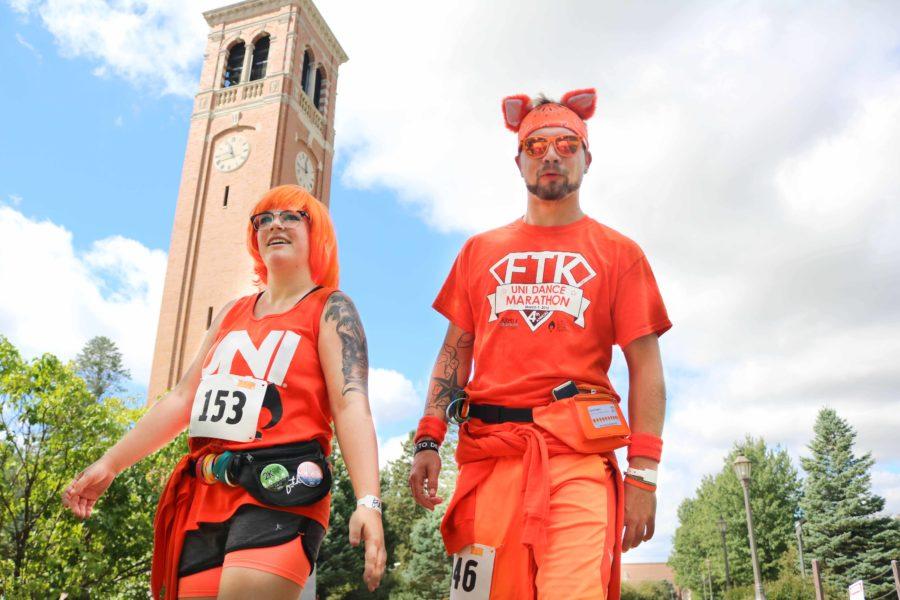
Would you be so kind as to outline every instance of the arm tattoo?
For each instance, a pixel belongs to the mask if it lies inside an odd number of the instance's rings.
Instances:
[[[474,336],[464,331],[454,345],[444,343],[436,364],[443,369],[443,377],[432,377],[432,386],[428,404],[444,413],[449,405],[465,387],[465,382],[459,382],[458,375],[460,365],[459,358],[459,350],[471,347],[474,342]]]
[[[367,395],[368,367],[368,354],[366,337],[357,311],[351,300],[344,294],[339,291],[330,296],[326,305],[324,319],[326,323],[334,320],[337,333],[341,341],[343,385],[341,392],[342,396],[352,391],[356,391]]]

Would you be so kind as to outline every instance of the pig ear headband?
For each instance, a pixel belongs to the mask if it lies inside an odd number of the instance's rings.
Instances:
[[[594,88],[571,91],[565,94],[560,101],[560,105],[564,106],[576,114],[583,122],[594,115],[596,107],[596,92]],[[508,129],[514,132],[518,132],[526,116],[532,109],[531,100],[527,95],[519,94],[504,98],[502,104],[505,124]]]
[[[594,88],[570,91],[563,96],[560,103],[576,113],[581,119],[585,121],[594,115],[596,107],[596,91]]]
[[[503,98],[502,107],[506,127],[513,132],[517,132],[525,117],[531,110],[531,99],[526,95],[521,94]]]

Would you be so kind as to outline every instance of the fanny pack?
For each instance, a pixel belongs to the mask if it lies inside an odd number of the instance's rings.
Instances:
[[[241,486],[256,499],[267,505],[284,507],[309,505],[319,501],[329,493],[332,483],[331,470],[319,442],[311,441],[284,445],[243,452],[224,452],[220,454],[208,454],[198,458],[192,471],[199,480],[207,484],[223,483],[232,487]]]
[[[575,396],[556,401],[546,406],[536,407],[533,411],[534,423],[552,434],[575,451],[582,453],[605,453],[630,444],[630,429],[615,398],[606,394],[592,393],[580,393]]]

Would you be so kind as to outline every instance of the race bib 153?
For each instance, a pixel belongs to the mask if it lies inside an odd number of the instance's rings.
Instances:
[[[192,408],[189,433],[189,437],[207,437],[241,442],[254,441],[257,423],[268,382],[250,377],[244,377],[227,374],[218,374],[204,377],[201,381],[196,392]]]

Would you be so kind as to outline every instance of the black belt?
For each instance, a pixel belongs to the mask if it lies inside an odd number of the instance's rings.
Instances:
[[[470,403],[468,407],[468,417],[473,417],[490,424],[496,424],[506,422],[533,422],[533,415],[532,408],[513,408],[496,405],[486,404],[478,404]]]

